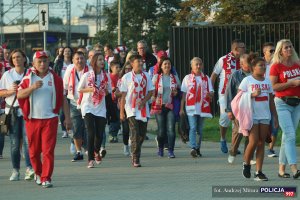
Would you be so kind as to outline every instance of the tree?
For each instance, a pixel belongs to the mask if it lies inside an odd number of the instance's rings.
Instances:
[[[251,23],[258,22],[270,22],[291,21],[300,19],[300,13],[298,12],[300,8],[300,2],[296,0],[206,0],[188,0],[181,3],[181,10],[177,14],[175,18],[183,24],[187,24],[194,21],[203,21],[207,19],[211,14],[213,10],[215,12],[214,19],[213,23],[224,24]],[[195,10],[201,14],[201,18],[193,18]]]
[[[122,0],[122,36],[123,44],[126,44],[128,47],[135,48],[138,40],[145,39],[149,44],[153,41],[157,42],[160,46],[165,45],[168,39],[169,35],[169,27],[175,24],[175,21],[173,19],[176,12],[179,7],[179,3],[182,0],[138,0],[140,1],[132,0]],[[117,45],[117,38],[116,31],[117,33],[118,15],[118,1],[114,1],[116,2],[110,7],[105,7],[103,12],[107,19],[106,24],[107,28],[106,33],[102,31],[96,35],[96,41],[102,41],[103,44],[108,42],[113,45]]]

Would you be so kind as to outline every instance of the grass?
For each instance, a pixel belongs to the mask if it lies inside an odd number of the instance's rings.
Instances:
[[[205,119],[204,125],[203,136],[203,140],[206,141],[220,142],[219,125],[219,117],[215,117],[211,119]],[[299,146],[300,146],[300,124],[297,129],[296,136],[296,145]],[[281,137],[282,133],[281,130],[279,130],[277,139],[276,144],[276,146],[280,146],[281,142]],[[231,140],[231,126],[230,126],[227,131],[226,138],[229,143]]]
[[[219,142],[220,141],[219,126],[219,117],[215,117],[211,119],[208,119],[210,118],[205,119],[204,124],[203,137],[203,141]],[[149,132],[154,135],[156,135],[157,126],[156,122],[154,118],[152,118],[148,124],[148,132]],[[299,146],[300,146],[300,124],[297,129],[296,138],[296,145]],[[229,143],[231,142],[231,126],[230,126],[227,131],[226,138]],[[281,142],[281,135],[282,133],[280,129],[277,137],[276,146],[280,146]],[[176,126],[177,138],[179,138],[178,134],[178,130]]]

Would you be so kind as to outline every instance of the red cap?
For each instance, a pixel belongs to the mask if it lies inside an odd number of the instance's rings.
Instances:
[[[33,57],[33,61],[35,58],[42,58],[43,57],[48,58],[48,56],[46,52],[44,51],[39,51],[35,52],[35,53]]]
[[[158,50],[157,57],[159,57],[157,58],[168,57],[166,52],[162,50],[160,50],[159,52]]]

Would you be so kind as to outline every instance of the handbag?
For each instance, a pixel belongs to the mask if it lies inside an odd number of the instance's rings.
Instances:
[[[12,109],[17,97],[17,95],[15,95],[15,97],[11,106],[10,107],[8,114],[5,114],[5,112],[0,115],[0,134],[5,135],[9,135],[9,126],[11,122],[11,113]]]
[[[287,104],[294,107],[299,105],[300,103],[300,98],[296,97],[290,97],[286,96],[288,97],[281,97],[282,100]]]
[[[8,114],[5,114],[5,112],[1,114],[0,115],[0,134],[5,135],[9,135],[9,128],[11,121],[11,114],[13,107],[14,104],[17,98],[17,95],[15,95],[14,99],[11,106],[10,107]],[[26,67],[23,74],[23,78],[24,77],[27,71]],[[17,86],[20,82],[21,81],[16,81]]]

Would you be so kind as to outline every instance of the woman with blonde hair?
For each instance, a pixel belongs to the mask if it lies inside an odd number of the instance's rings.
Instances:
[[[282,178],[289,178],[291,175],[285,172],[285,165],[288,164],[290,165],[294,180],[300,177],[300,171],[297,167],[296,144],[296,130],[298,126],[300,118],[300,68],[299,59],[297,54],[290,40],[286,39],[282,39],[277,43],[275,52],[272,60],[272,64],[270,72],[270,78],[275,95],[275,104],[278,115],[279,124],[282,130],[282,141],[279,156],[279,171],[278,176]]]

